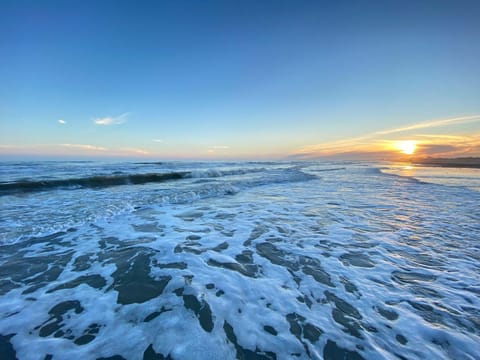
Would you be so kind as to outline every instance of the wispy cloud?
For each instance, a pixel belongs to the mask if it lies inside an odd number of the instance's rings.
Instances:
[[[131,113],[124,113],[120,115],[115,117],[109,117],[97,118],[93,120],[96,125],[104,125],[102,126],[117,125],[122,124],[127,122],[127,119],[130,114]]]
[[[430,128],[434,128],[441,127],[449,125],[455,125],[467,123],[480,121],[480,115],[474,115],[470,116],[458,117],[446,119],[437,119],[410,125],[403,127],[401,127],[394,129],[379,131],[372,134],[373,135],[384,135],[421,129]]]
[[[394,148],[393,144],[399,140],[408,138],[415,141],[418,145],[420,151],[425,149],[425,153],[432,154],[436,151],[441,152],[444,156],[447,151],[451,151],[453,155],[463,154],[467,154],[477,148],[478,140],[478,135],[473,134],[470,136],[446,134],[415,134],[413,131],[423,129],[431,129],[476,122],[480,122],[480,115],[468,116],[431,120],[392,129],[376,131],[362,136],[306,146],[293,152],[291,156],[297,158],[309,158],[321,156],[331,156],[341,154],[366,153],[378,153],[386,150],[390,151]],[[387,135],[390,139],[386,138]]]
[[[152,154],[148,151],[143,149],[137,148],[122,148],[120,150],[129,154],[143,155],[147,155]]]
[[[66,148],[73,149],[82,150],[90,152],[102,152],[102,155],[107,156],[129,156],[148,155],[152,155],[149,151],[139,148],[109,148],[87,144],[70,144],[66,143],[57,145]]]
[[[63,125],[67,123],[65,120],[61,119],[57,120],[57,124],[58,123]]]
[[[228,151],[226,150],[230,149],[230,147],[226,145],[215,145],[208,148],[207,153],[211,155],[219,155],[223,156],[227,155]]]
[[[165,141],[162,139],[152,139],[153,142],[162,143]]]
[[[154,155],[150,152],[141,148],[110,148],[89,144],[80,144],[62,143],[60,144],[37,144],[25,146],[5,144],[0,144],[0,155],[21,154],[25,154],[55,156],[84,156],[95,157],[99,156],[103,158],[108,157],[114,158],[143,157],[151,156]]]
[[[74,148],[78,149],[94,151],[106,151],[109,149],[102,147],[86,144],[70,144],[66,143],[68,144],[59,144],[59,146],[70,148]]]
[[[455,135],[450,135],[432,134],[417,134],[416,137],[421,138],[429,139],[432,138],[438,139],[442,139],[446,141],[455,141],[462,140],[466,137],[465,136]]]

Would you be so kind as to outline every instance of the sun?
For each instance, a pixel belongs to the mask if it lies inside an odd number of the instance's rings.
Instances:
[[[394,143],[394,147],[398,150],[404,154],[409,155],[410,155],[414,154],[417,146],[416,147],[416,142],[412,140],[405,140],[403,141],[397,141]]]

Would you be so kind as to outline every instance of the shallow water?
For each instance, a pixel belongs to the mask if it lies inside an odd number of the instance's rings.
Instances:
[[[381,168],[383,172],[407,177],[411,177],[424,182],[439,184],[449,186],[457,186],[466,187],[480,192],[480,168],[456,168],[452,167],[430,166],[395,164],[387,164]]]
[[[476,359],[480,351],[480,193],[464,187],[432,184],[380,172],[375,164],[343,163],[172,163],[163,164],[37,163],[29,164],[3,164],[2,183],[48,183],[31,191],[12,185],[1,194],[0,296],[0,350],[7,358],[32,359],[110,358],[141,359],[404,359]],[[104,183],[100,186],[89,186],[82,178],[181,173],[182,178],[133,184]],[[59,180],[74,179],[69,183],[54,183]]]

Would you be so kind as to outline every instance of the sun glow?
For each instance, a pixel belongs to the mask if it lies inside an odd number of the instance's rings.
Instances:
[[[395,148],[404,154],[409,155],[415,154],[413,153],[415,152],[417,145],[416,147],[416,142],[412,140],[406,140],[404,141],[396,141],[394,144]]]

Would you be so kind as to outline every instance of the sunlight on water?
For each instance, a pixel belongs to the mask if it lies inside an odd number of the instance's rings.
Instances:
[[[385,173],[394,174],[402,176],[411,177],[421,181],[449,186],[454,186],[467,187],[474,190],[479,191],[480,187],[480,169],[472,168],[455,168],[445,167],[425,166],[413,165],[395,164],[381,169]]]

